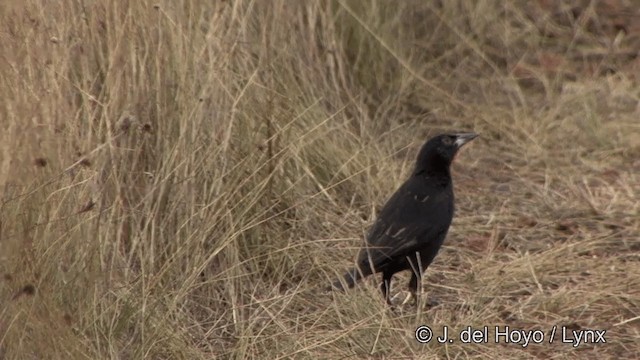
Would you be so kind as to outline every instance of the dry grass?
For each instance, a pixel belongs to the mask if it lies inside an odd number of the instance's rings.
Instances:
[[[615,8],[625,2],[568,1],[556,6],[547,1],[384,1],[137,1],[3,1],[0,10],[0,304],[0,359],[61,359],[360,358],[631,358],[640,352],[640,91],[638,84],[640,35],[637,10]],[[454,129],[478,131],[482,136],[460,154],[453,168],[458,210],[445,247],[424,279],[425,296],[439,300],[440,305],[387,309],[374,282],[369,280],[346,294],[324,294],[320,289],[351,264],[363,233],[375,217],[376,209],[403,180],[421,143],[435,132]],[[421,324],[458,331],[472,325],[548,331],[555,325],[576,329],[606,329],[606,344],[516,344],[417,344],[412,333]],[[395,291],[405,286],[401,276]]]

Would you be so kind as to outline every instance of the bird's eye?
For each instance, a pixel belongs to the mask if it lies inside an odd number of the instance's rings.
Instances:
[[[444,137],[442,141],[443,141],[443,144],[449,146],[453,144],[453,139],[451,137],[447,136],[445,137]]]

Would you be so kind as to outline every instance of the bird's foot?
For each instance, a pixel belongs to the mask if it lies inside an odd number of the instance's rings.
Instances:
[[[394,295],[390,300],[390,305],[395,306],[403,307],[410,306],[423,306],[427,308],[432,308],[437,306],[441,304],[440,300],[434,297],[420,294],[408,291],[401,291]],[[420,301],[423,304],[419,304]]]
[[[410,292],[406,291],[401,291],[396,294],[390,299],[390,304],[393,306],[403,306],[410,303],[415,303],[415,299],[414,295]]]
[[[407,293],[405,296],[405,298],[402,303],[403,306],[407,304],[414,304],[417,302],[417,298],[415,294],[416,293],[408,292]]]

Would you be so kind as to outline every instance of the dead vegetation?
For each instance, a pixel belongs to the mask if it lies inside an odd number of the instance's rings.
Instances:
[[[640,92],[639,88],[640,12],[625,0],[581,1],[292,1],[25,1],[3,1],[0,15],[0,358],[141,358],[166,359],[255,358],[631,358],[640,351]],[[441,130],[474,130],[482,135],[458,157],[453,168],[458,210],[445,247],[423,281],[426,297],[437,299],[440,305],[387,309],[372,280],[345,294],[322,294],[327,281],[351,265],[363,234],[374,218],[377,209],[403,180],[422,141]],[[422,324],[456,333],[466,327],[499,326],[548,332],[555,325],[574,329],[606,329],[606,344],[492,344],[420,344],[413,338],[415,329]]]

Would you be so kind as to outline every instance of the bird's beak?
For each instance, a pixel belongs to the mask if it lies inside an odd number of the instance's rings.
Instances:
[[[456,134],[456,138],[455,143],[456,147],[459,148],[461,147],[468,142],[469,142],[479,136],[478,134],[474,133],[470,132],[472,133],[462,133]]]

